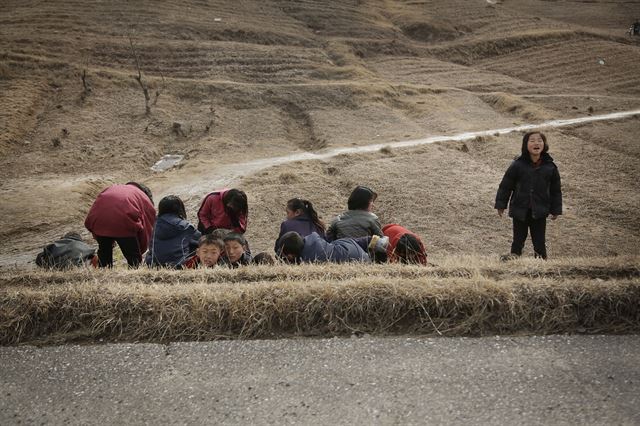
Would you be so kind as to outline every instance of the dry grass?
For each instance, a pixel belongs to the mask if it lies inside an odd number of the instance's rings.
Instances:
[[[99,271],[43,272],[7,271],[0,275],[0,344],[55,343],[71,341],[143,341],[208,340],[226,338],[268,338],[288,336],[328,336],[366,333],[474,336],[498,334],[586,332],[631,333],[640,332],[640,271],[637,257],[559,260],[547,262],[524,260],[502,264],[486,257],[445,258],[438,267],[404,267],[396,265],[378,265],[363,267],[359,265],[249,267],[238,270],[184,271]]]

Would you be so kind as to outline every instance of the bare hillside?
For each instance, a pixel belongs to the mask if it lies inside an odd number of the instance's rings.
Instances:
[[[518,134],[460,142],[287,164],[258,171],[233,167],[247,161],[336,148],[361,146],[640,108],[640,40],[624,33],[640,12],[640,4],[626,1],[562,1],[520,0],[386,1],[380,0],[320,1],[53,1],[5,0],[0,11],[0,146],[1,212],[8,221],[0,231],[1,265],[28,263],[36,249],[68,230],[81,230],[84,216],[96,194],[109,183],[136,180],[146,182],[158,196],[176,192],[187,200],[192,221],[200,198],[219,184],[239,186],[250,195],[249,238],[256,249],[270,250],[288,198],[298,195],[314,200],[326,221],[345,207],[348,192],[355,184],[370,184],[380,192],[377,210],[384,222],[399,221],[423,235],[434,259],[445,253],[499,253],[507,248],[511,222],[498,219],[491,207],[499,179],[520,146]],[[636,118],[549,130],[551,153],[560,167],[565,195],[566,215],[549,227],[550,256],[638,254],[640,245],[638,173],[640,120]],[[149,169],[163,154],[185,154],[181,168],[160,174]],[[137,61],[150,94],[148,115],[137,76]]]

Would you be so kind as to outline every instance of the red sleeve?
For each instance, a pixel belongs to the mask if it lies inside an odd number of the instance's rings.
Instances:
[[[141,201],[140,227],[137,238],[141,254],[147,250],[152,237],[156,216],[155,208],[146,195],[144,193],[144,197]]]
[[[212,193],[206,196],[198,212],[198,219],[203,225],[205,229],[213,226],[213,214],[215,199],[218,195],[217,193]]]
[[[235,231],[243,234],[246,230],[247,224],[247,215],[244,214],[240,214],[238,218],[239,226],[234,228]]]

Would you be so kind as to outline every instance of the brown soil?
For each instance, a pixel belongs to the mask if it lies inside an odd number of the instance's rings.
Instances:
[[[201,197],[221,182],[243,188],[251,199],[248,237],[256,250],[270,250],[284,214],[284,201],[293,196],[309,197],[327,221],[344,208],[349,190],[357,184],[370,184],[380,193],[376,208],[383,222],[400,222],[423,236],[433,260],[445,254],[470,253],[498,254],[508,249],[510,222],[498,219],[492,206],[498,182],[520,145],[518,134],[476,140],[281,165],[238,180],[246,171],[233,169],[232,164],[301,152],[395,141],[640,108],[640,40],[624,33],[640,12],[636,2],[511,0],[491,4],[484,0],[393,2],[374,0],[289,2],[285,1],[30,1],[4,0],[0,16],[0,212],[6,221],[0,232],[0,265],[26,265],[44,244],[69,230],[83,230],[83,218],[96,194],[109,183],[137,180],[147,183],[157,196],[174,192],[186,198],[192,220]],[[640,254],[640,196],[638,174],[640,118],[549,130],[551,152],[562,171],[566,214],[547,228],[551,256]],[[181,153],[187,157],[181,168],[160,174],[149,171],[162,154]],[[144,97],[137,81],[130,40],[134,43],[151,96],[151,114],[145,115]],[[85,93],[80,75],[85,70],[90,91]]]

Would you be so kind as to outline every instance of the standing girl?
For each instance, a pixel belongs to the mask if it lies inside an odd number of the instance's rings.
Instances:
[[[501,217],[508,204],[509,208],[509,215],[513,220],[513,240],[510,254],[502,257],[506,260],[520,256],[529,231],[534,249],[535,256],[546,259],[547,255],[545,239],[547,216],[551,215],[551,219],[555,220],[562,212],[562,197],[560,176],[557,167],[548,153],[549,148],[546,137],[542,132],[535,131],[524,134],[522,143],[521,154],[510,166],[506,172],[500,184],[496,197],[495,207]]]
[[[242,234],[246,231],[248,212],[248,207],[247,196],[243,191],[236,189],[221,189],[208,194],[204,199],[198,212],[198,230],[204,234],[208,234],[217,229],[228,229],[234,232]]]
[[[286,233],[290,231],[298,232],[303,237],[308,236],[314,231],[323,238],[325,238],[325,225],[319,218],[311,202],[307,200],[299,198],[293,198],[288,201],[286,207],[286,214],[287,220],[281,223],[279,235],[274,248],[276,254],[279,255],[281,247],[280,238]]]

